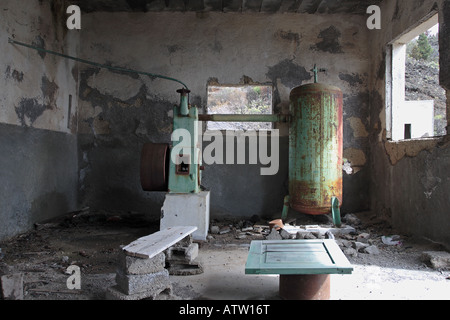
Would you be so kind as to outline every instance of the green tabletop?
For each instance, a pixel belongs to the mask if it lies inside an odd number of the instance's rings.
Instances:
[[[300,239],[298,240],[280,240],[252,241],[246,263],[245,270],[245,274],[269,274],[292,275],[334,274],[352,274],[353,268],[337,244],[334,239],[316,239],[312,240],[306,239]]]

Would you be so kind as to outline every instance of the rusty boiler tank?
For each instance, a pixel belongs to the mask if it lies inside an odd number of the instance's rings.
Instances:
[[[290,109],[291,117],[289,147],[289,206],[297,212],[313,215],[329,214],[332,210],[332,199],[337,198],[342,205],[343,182],[342,174],[343,140],[343,95],[340,89],[336,87],[319,83],[313,83],[294,88],[290,94]]]

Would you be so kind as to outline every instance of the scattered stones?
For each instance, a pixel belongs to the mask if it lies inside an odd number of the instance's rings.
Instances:
[[[352,243],[352,247],[357,251],[360,252],[364,252],[364,249],[370,246],[368,245],[370,244],[366,243],[356,241]]]
[[[225,234],[231,232],[231,228],[229,226],[225,226],[225,227],[220,228],[219,234]]]
[[[294,234],[292,234],[285,230],[286,229],[281,229],[279,230],[280,236],[284,239],[293,239],[297,236]]]
[[[364,247],[364,252],[366,253],[375,255],[380,254],[380,252],[377,246],[375,245],[371,245],[369,246],[365,248]]]
[[[220,230],[220,227],[218,226],[211,226],[210,229],[210,233],[215,234],[219,234]]]
[[[315,239],[317,238],[312,232],[306,231],[298,231],[296,234],[296,239]]]
[[[345,223],[356,226],[361,224],[361,222],[359,218],[355,215],[350,213],[347,213],[342,219]]]
[[[369,242],[370,234],[366,233],[362,233],[358,235],[356,241],[364,243],[368,243]]]
[[[357,253],[356,249],[352,248],[353,247],[343,248],[343,253],[348,256],[357,257],[358,255],[358,251]]]
[[[273,227],[271,231],[266,237],[266,239],[269,240],[281,240],[283,239],[279,232],[280,231],[278,231],[274,228]]]

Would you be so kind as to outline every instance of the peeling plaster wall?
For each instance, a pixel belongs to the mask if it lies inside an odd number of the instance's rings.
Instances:
[[[381,8],[383,21],[381,31],[372,31],[372,82],[370,122],[369,131],[371,148],[370,159],[372,211],[391,221],[394,227],[401,231],[420,237],[425,237],[441,243],[450,248],[450,196],[450,150],[448,137],[410,141],[391,142],[386,139],[385,90],[386,47],[389,42],[397,38],[435,10],[439,11],[440,29],[440,46],[441,66],[440,75],[441,85],[449,90],[450,71],[449,67],[450,51],[449,39],[450,29],[450,7],[448,1],[416,1],[413,7],[410,1],[398,0],[396,1],[384,1]]]
[[[344,174],[344,211],[360,211],[369,209],[369,153],[369,65],[368,34],[365,17],[326,15],[230,13],[92,13],[83,15],[83,28],[81,32],[81,57],[93,59],[98,62],[170,76],[185,82],[191,91],[190,98],[192,104],[204,111],[206,106],[207,82],[213,80],[221,84],[256,83],[268,83],[274,85],[274,112],[287,112],[289,105],[289,93],[294,87],[313,81],[312,67],[316,64],[328,72],[319,75],[319,81],[340,87],[344,93],[344,147],[347,151],[348,163],[356,169],[350,175]],[[164,197],[164,193],[146,193],[141,190],[139,179],[139,161],[142,144],[149,141],[170,143],[172,124],[172,106],[180,101],[176,91],[181,85],[170,81],[85,67],[80,73],[79,132],[80,188],[84,206],[147,212],[158,217]],[[259,176],[259,165],[214,165],[205,167],[202,183],[211,191],[211,213],[213,218],[220,215],[249,216],[256,214],[263,216],[280,216],[283,204],[283,197],[287,192],[288,141],[286,125],[277,125],[282,136],[280,140],[280,172],[272,177]]]
[[[76,55],[78,44],[78,33],[68,33],[65,27],[65,1],[26,1],[26,8],[21,1],[3,0],[0,4],[0,44],[2,52],[0,56],[0,81],[2,89],[0,93],[0,179],[1,183],[0,203],[0,239],[11,237],[32,227],[34,222],[40,222],[68,212],[77,208],[77,185],[78,175],[76,131],[76,114],[78,97],[77,86],[78,71],[74,63],[54,56],[8,43],[8,37],[27,43],[68,54]],[[69,95],[72,95],[72,105],[69,109]]]

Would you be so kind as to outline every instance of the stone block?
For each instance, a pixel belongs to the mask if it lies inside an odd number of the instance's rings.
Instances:
[[[129,295],[122,292],[118,286],[108,287],[105,293],[105,299],[108,300],[141,300],[145,299],[158,300],[166,300],[170,298],[172,294],[172,287],[167,288],[162,290],[161,292],[147,291],[139,293],[131,294]]]
[[[186,247],[176,247],[178,246],[171,247],[166,250],[166,260],[169,261],[179,261],[189,263],[196,259],[198,255],[198,245],[197,243],[193,243]]]
[[[173,263],[171,262],[168,267],[168,271],[170,275],[182,276],[195,275],[203,273],[203,267],[201,263],[197,262],[188,263],[176,262]]]
[[[171,287],[168,270],[164,269],[165,270],[159,272],[147,274],[137,275],[127,275],[120,272],[120,271],[116,273],[116,283],[119,289],[124,293],[128,295],[136,294],[146,292],[150,295],[153,294],[157,294],[170,287]]]
[[[23,273],[15,273],[13,274],[9,274],[1,276],[0,279],[1,296],[6,300],[23,300]]]
[[[422,261],[423,261],[430,265],[432,268],[437,269],[450,269],[450,253],[443,251],[427,251],[422,253],[421,257]]]
[[[155,256],[149,259],[137,257],[133,257],[128,255],[120,249],[119,257],[119,261],[118,266],[121,273],[132,275],[140,275],[159,272],[164,270],[165,266],[165,254],[162,252]]]
[[[192,234],[189,234],[189,235],[179,241],[172,246],[176,247],[187,247],[193,243],[193,239]]]

